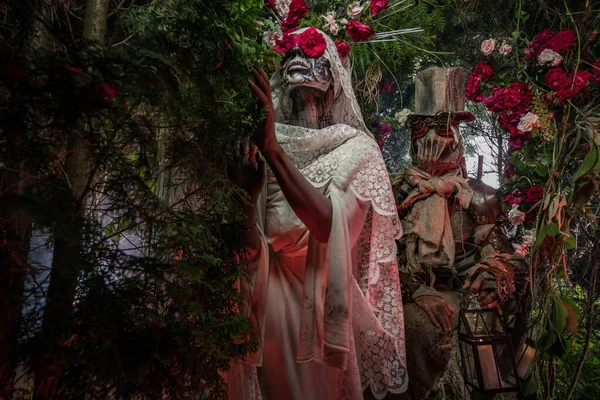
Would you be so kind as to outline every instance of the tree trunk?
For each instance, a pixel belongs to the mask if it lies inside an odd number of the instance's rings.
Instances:
[[[92,164],[85,139],[74,130],[67,144],[67,156],[65,160],[65,172],[71,185],[68,198],[70,202],[69,213],[65,224],[56,228],[52,266],[48,295],[49,301],[45,308],[42,326],[42,337],[46,354],[40,357],[35,367],[35,398],[39,400],[53,399],[59,396],[62,386],[62,379],[65,361],[61,343],[70,337],[72,325],[72,315],[78,276],[82,263],[82,240],[88,185],[91,180]],[[88,0],[85,15],[83,36],[85,40],[103,45],[106,31],[109,4],[109,0]]]
[[[14,118],[14,125],[6,135],[7,154],[17,156],[4,160],[5,168],[0,174],[0,237],[0,350],[0,400],[8,400],[12,399],[15,374],[19,362],[18,351],[18,340],[21,327],[24,290],[33,218],[28,208],[27,194],[28,182],[27,178],[30,174],[31,166],[28,160],[24,160],[22,155],[27,153],[27,142],[23,133],[32,128],[28,122],[35,119],[34,111],[27,104],[27,99],[22,99],[19,107],[23,111]],[[20,4],[38,17],[33,20],[27,32],[28,48],[24,49],[24,59],[30,61],[35,57],[41,57],[48,53],[49,45],[51,38],[43,22],[50,10],[45,2]]]

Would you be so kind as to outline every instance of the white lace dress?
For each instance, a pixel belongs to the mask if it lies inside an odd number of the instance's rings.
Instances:
[[[280,72],[276,73],[271,82],[277,121],[277,138],[290,160],[308,180],[331,200],[333,212],[332,225],[328,243],[320,244],[297,217],[283,195],[273,175],[269,173],[265,190],[259,201],[261,246],[254,253],[247,278],[241,282],[241,291],[247,302],[246,311],[253,321],[260,340],[260,348],[243,363],[235,363],[228,375],[228,394],[230,400],[283,399],[313,400],[362,399],[364,391],[368,386],[376,398],[381,399],[388,393],[403,393],[408,385],[405,355],[404,329],[400,287],[396,259],[395,239],[402,235],[391,186],[379,148],[364,125],[346,70],[342,65],[333,41],[325,35],[327,45],[326,56],[330,61],[334,87],[332,114],[335,125],[318,130],[289,125],[293,118],[290,99],[283,94]]]

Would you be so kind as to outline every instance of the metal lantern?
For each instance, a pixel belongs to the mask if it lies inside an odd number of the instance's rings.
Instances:
[[[458,336],[461,355],[463,376],[467,385],[482,393],[516,392],[519,388],[519,383],[513,345],[500,316],[496,309],[465,308],[461,307],[459,318]]]

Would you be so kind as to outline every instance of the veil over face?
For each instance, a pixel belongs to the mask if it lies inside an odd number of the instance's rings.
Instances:
[[[323,57],[329,61],[330,65],[330,70],[333,80],[333,102],[331,109],[333,124],[345,124],[363,132],[372,137],[364,122],[351,82],[349,68],[344,68],[344,63],[338,54],[336,45],[331,38],[321,31],[317,30],[324,38],[326,42],[326,49]],[[293,101],[284,88],[283,68],[279,67],[271,79],[271,86],[273,102],[276,114],[276,122],[283,124],[289,124],[296,119],[293,115]],[[292,34],[298,35],[309,28],[304,28],[296,31]]]

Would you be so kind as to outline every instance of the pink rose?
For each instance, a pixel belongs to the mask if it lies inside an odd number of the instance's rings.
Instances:
[[[486,56],[491,54],[495,49],[495,40],[492,38],[485,40],[482,43],[481,48],[481,52]]]
[[[562,56],[558,53],[549,48],[548,49],[544,49],[538,56],[538,62],[542,65],[544,65],[549,63],[554,67],[558,67],[556,66],[560,65],[563,60]]]
[[[525,213],[524,213],[518,209],[518,205],[513,203],[511,211],[509,211],[508,215],[508,219],[511,224],[516,225],[525,221]]]
[[[528,112],[525,116],[521,117],[517,127],[517,129],[523,132],[530,132],[536,129],[539,129],[541,125],[540,122],[539,117],[535,114]]]
[[[499,49],[499,53],[504,56],[505,56],[511,53],[512,51],[512,46],[509,44],[504,42]]]
[[[348,34],[354,41],[359,42],[367,40],[369,37],[375,33],[372,28],[356,20],[352,20],[347,26],[347,30]]]
[[[352,19],[356,17],[362,12],[363,8],[363,6],[361,6],[359,2],[355,1],[347,6],[347,10],[348,16]]]

